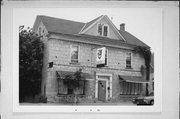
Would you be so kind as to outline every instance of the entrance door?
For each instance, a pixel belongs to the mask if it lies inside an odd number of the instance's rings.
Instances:
[[[106,81],[100,80],[98,82],[98,100],[103,101],[107,100],[106,99]]]

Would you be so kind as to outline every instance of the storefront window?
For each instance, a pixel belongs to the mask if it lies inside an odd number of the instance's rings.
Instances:
[[[128,82],[122,81],[124,82],[120,82],[120,87],[121,85],[120,91],[121,89],[120,94],[123,95],[139,95],[141,91],[141,84],[139,83],[134,83]]]

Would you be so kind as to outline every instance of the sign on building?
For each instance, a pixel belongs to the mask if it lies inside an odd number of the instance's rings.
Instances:
[[[106,47],[101,47],[103,48],[98,48],[97,50],[96,57],[97,67],[101,67],[107,64],[107,52]]]

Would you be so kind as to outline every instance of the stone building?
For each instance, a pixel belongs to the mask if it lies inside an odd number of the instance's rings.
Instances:
[[[43,75],[42,84],[42,94],[47,97],[48,102],[55,102],[65,96],[72,93],[68,88],[63,82],[63,78],[67,74],[71,74],[81,69],[83,74],[85,78],[85,82],[83,88],[79,88],[78,95],[81,102],[88,102],[100,100],[105,102],[112,101],[117,101],[124,97],[132,97],[140,95],[145,95],[146,84],[146,80],[141,70],[141,66],[145,66],[145,62],[143,56],[133,50],[135,47],[140,46],[150,48],[150,47],[131,34],[125,30],[125,24],[121,24],[118,30],[107,15],[102,15],[86,23],[79,22],[45,16],[39,15],[36,19],[33,28],[35,32],[42,36],[42,39],[45,45],[44,50],[44,59],[42,77]],[[102,66],[98,67],[97,62],[98,53],[103,57],[102,62]],[[62,80],[58,81],[59,76]],[[101,52],[97,52],[100,50]]]

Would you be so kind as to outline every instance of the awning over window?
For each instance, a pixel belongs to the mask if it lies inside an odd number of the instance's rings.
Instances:
[[[64,79],[66,79],[64,78],[68,75],[74,75],[75,73],[76,72],[62,71],[56,71],[57,78]],[[82,78],[85,79],[94,79],[94,76],[89,74],[90,73],[83,73],[82,71]]]
[[[134,83],[149,83],[149,81],[146,81],[143,77],[133,76],[127,76],[119,75],[119,79],[122,81],[124,81]]]

